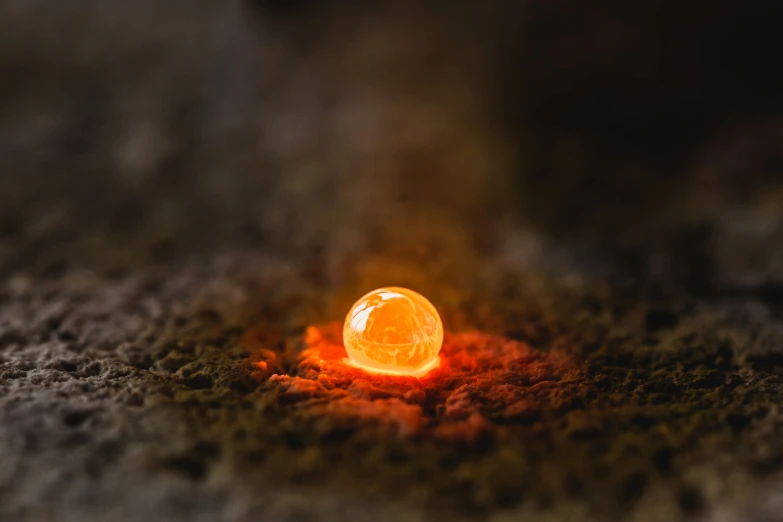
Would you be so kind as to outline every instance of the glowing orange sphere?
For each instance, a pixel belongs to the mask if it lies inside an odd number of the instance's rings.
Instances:
[[[356,302],[347,315],[343,330],[343,341],[351,363],[370,372],[420,376],[439,365],[438,355],[443,341],[443,326],[437,310],[425,297],[411,290],[398,287],[385,287],[370,292]]]

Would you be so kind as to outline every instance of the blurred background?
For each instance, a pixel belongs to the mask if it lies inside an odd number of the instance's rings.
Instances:
[[[384,521],[494,516],[493,520],[667,520],[701,516],[713,522],[778,520],[783,499],[783,155],[783,4],[771,2],[640,0],[629,2],[558,0],[431,1],[217,0],[0,0],[0,519],[14,520],[333,520]],[[458,349],[496,349],[476,374],[425,390],[378,390],[365,379],[334,381],[298,360],[308,325],[342,321],[352,301],[384,284],[412,287],[435,302]],[[447,410],[480,412],[464,420]]]
[[[161,263],[222,248],[264,247],[314,267],[324,286],[341,286],[357,272],[357,259],[393,260],[401,272],[419,271],[430,277],[475,256],[497,256],[508,248],[564,248],[580,262],[597,252],[603,270],[683,282],[694,289],[783,284],[782,69],[778,65],[780,5],[717,1],[706,7],[665,0],[585,4],[573,1],[417,2],[325,2],[317,0],[280,0],[139,2],[4,0],[0,4],[0,239],[0,270],[8,274],[46,244],[34,267],[43,271],[78,263],[112,271],[140,263]]]

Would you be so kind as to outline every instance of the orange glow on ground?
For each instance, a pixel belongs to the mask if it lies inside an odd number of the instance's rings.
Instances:
[[[420,377],[439,365],[438,355],[443,342],[443,325],[437,310],[425,297],[411,290],[398,287],[385,287],[370,292],[356,302],[347,315],[343,330],[343,342],[351,365],[375,373]]]

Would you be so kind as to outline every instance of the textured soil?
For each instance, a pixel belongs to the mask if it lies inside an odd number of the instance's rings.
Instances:
[[[776,307],[761,298],[741,296],[702,301],[682,296],[648,295],[568,278],[541,282],[536,274],[525,274],[498,299],[478,292],[460,306],[442,308],[447,325],[488,308],[485,328],[449,329],[440,367],[421,379],[373,376],[344,364],[339,321],[310,326],[296,324],[302,307],[317,299],[285,292],[301,278],[287,266],[255,251],[151,269],[121,273],[69,268],[47,275],[17,273],[2,284],[0,384],[3,518],[10,520],[334,520],[465,519],[488,516],[494,519],[663,520],[694,516],[714,520],[775,520],[781,503],[783,366]]]

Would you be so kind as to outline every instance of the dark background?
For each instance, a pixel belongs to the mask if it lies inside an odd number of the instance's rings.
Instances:
[[[663,1],[588,5],[571,2],[493,2],[479,7],[470,2],[326,4],[318,1],[218,3],[120,4],[79,1],[60,4],[4,2],[2,22],[2,113],[3,227],[6,237],[30,234],[19,209],[39,205],[75,223],[68,231],[49,230],[65,242],[79,241],[75,229],[85,226],[117,239],[144,227],[144,245],[113,245],[112,250],[145,250],[156,262],[223,244],[274,245],[307,253],[330,251],[338,258],[370,249],[394,250],[394,229],[414,224],[430,237],[440,225],[421,222],[436,214],[480,249],[495,249],[509,227],[528,227],[548,237],[591,248],[617,248],[636,265],[644,265],[655,251],[671,258],[685,284],[717,278],[729,283],[757,282],[780,271],[772,232],[778,229],[781,68],[776,66],[781,8],[772,3],[715,2],[708,8]],[[750,259],[731,259],[737,249],[768,249]],[[751,234],[734,234],[737,220],[751,223]],[[7,252],[2,266],[18,265],[15,252]]]

